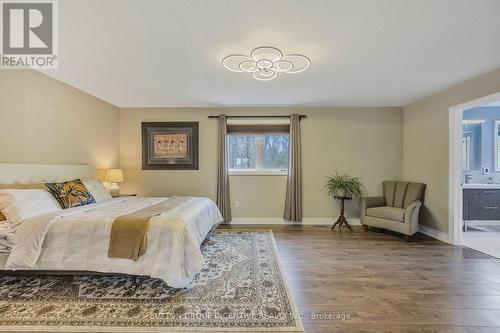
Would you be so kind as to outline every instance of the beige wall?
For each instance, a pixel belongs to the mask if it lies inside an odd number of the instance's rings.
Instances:
[[[449,151],[449,107],[495,93],[500,92],[500,69],[491,72],[420,100],[404,107],[403,128],[403,179],[408,180],[419,181],[427,184],[425,203],[421,212],[421,224],[448,234],[448,218],[449,212],[448,203],[449,161],[448,157]]]
[[[36,163],[89,164],[101,168],[107,168],[113,166],[118,166],[119,160],[119,109],[88,94],[38,72],[29,70],[0,70],[0,163]]]
[[[302,123],[304,198],[304,217],[309,218],[334,216],[338,211],[337,206],[323,192],[324,177],[336,170],[363,177],[370,195],[381,194],[381,180],[402,178],[426,183],[428,185],[420,223],[443,232],[448,232],[448,135],[449,107],[500,91],[500,69],[491,72],[410,104],[403,108],[346,108],[183,108],[119,109],[105,102],[40,73],[27,70],[0,70],[0,163],[86,163],[102,168],[121,166],[125,171],[126,182],[122,192],[137,192],[143,195],[200,195],[215,199],[216,167],[216,121],[207,119],[208,115],[223,112],[227,114],[287,114],[295,112],[309,115]],[[141,121],[171,121],[200,121],[200,171],[141,171]],[[280,217],[282,213],[286,178],[282,176],[231,176],[231,192],[234,216]],[[357,205],[350,205],[348,215],[357,216]],[[234,207],[234,200],[240,201],[240,207]]]
[[[362,177],[371,195],[382,194],[381,182],[385,179],[400,179],[402,174],[402,108],[299,108],[130,108],[120,109],[120,163],[125,172],[126,181],[122,186],[122,192],[136,192],[142,195],[194,195],[205,196],[215,199],[216,178],[217,134],[217,120],[207,119],[207,115],[220,113],[233,114],[280,114],[301,113],[309,116],[302,121],[304,212],[305,218],[332,217],[338,212],[337,206],[325,194],[323,188],[325,177],[335,170]],[[140,124],[144,121],[200,121],[200,169],[196,171],[181,171],[141,170],[141,131]],[[233,217],[281,217],[283,212],[285,186],[286,176],[232,176],[230,180]],[[348,212],[352,216],[359,216],[358,207],[350,205]],[[240,207],[234,207],[234,200],[240,201]]]

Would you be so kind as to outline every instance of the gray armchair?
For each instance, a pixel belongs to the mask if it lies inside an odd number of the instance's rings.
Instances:
[[[406,241],[409,241],[409,237],[417,232],[419,228],[419,210],[422,204],[422,199],[426,185],[421,183],[397,181],[383,181],[384,197],[367,197],[362,200],[361,215],[361,221],[364,231],[368,231],[368,226],[372,226],[391,230],[403,234]]]

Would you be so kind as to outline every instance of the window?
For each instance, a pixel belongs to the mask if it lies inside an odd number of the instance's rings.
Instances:
[[[287,174],[288,165],[289,135],[282,133],[270,134],[264,133],[255,134],[247,133],[233,133],[228,135],[228,158],[230,173],[235,174],[253,174],[257,173],[266,174]]]

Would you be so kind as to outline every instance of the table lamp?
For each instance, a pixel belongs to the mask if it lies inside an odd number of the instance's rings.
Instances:
[[[106,176],[106,180],[109,184],[110,182],[109,191],[112,197],[118,197],[119,195],[120,189],[117,183],[123,182],[124,181],[123,177],[123,173],[121,169],[108,169],[107,172]]]

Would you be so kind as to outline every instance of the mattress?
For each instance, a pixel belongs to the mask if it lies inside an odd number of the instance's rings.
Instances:
[[[0,270],[3,270],[5,268],[5,264],[9,255],[7,254],[0,254]]]

